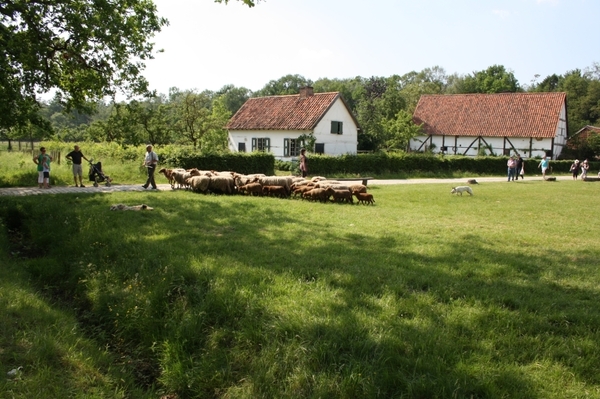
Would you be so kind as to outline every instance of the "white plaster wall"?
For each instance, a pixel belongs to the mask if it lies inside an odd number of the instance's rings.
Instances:
[[[357,154],[357,139],[358,129],[352,117],[340,99],[337,99],[315,128],[314,133],[316,139],[316,143],[324,143],[325,155],[330,155]],[[295,139],[304,134],[309,134],[311,131],[278,131],[272,130],[260,131],[256,130],[248,131],[237,130],[228,132],[228,143],[230,151],[234,152],[238,152],[238,143],[242,142],[246,143],[246,152],[252,152],[252,138],[270,138],[270,151],[277,159],[286,160],[290,160],[296,157],[284,157],[284,139]],[[339,135],[330,133],[332,121],[336,121],[343,122],[343,134]]]
[[[229,142],[229,150],[233,152],[238,152],[238,143],[243,142],[246,144],[246,152],[248,153],[252,152],[252,138],[270,138],[270,152],[278,159],[291,159],[291,157],[284,157],[284,139],[295,139],[304,134],[308,134],[310,131],[230,131],[228,140]]]
[[[557,158],[565,147],[567,140],[567,132],[566,111],[566,107],[563,103],[560,114],[556,129],[554,145],[553,152],[553,159],[557,159]]]
[[[316,139],[316,143],[324,143],[325,155],[334,155],[357,154],[358,133],[358,129],[351,115],[339,97],[320,121],[315,128],[314,133]],[[343,134],[331,134],[331,121],[343,122]]]
[[[456,138],[453,136],[433,136],[432,141],[435,146],[433,153],[439,153],[442,146],[447,146],[448,150],[445,154],[454,155],[458,155],[475,156],[479,155],[479,142],[475,137],[469,136],[460,136]],[[533,138],[530,144],[530,138],[508,138],[517,151],[523,158],[530,158],[541,157],[545,155],[545,151],[550,150],[552,146],[552,139],[548,138],[539,140]],[[500,137],[484,137],[485,141],[492,146],[493,152],[496,156],[502,156],[505,148],[511,148],[508,142],[504,143],[504,138]],[[410,148],[415,151],[421,146],[422,142],[429,138],[426,136],[419,136],[410,140]],[[483,147],[485,144],[482,139],[481,144]],[[471,149],[465,150],[472,144]],[[486,155],[490,151],[486,149]],[[428,141],[427,147],[430,146]],[[424,146],[421,150],[425,150]],[[511,154],[515,151],[511,150]],[[556,156],[556,152],[554,152],[555,158]],[[530,146],[532,151],[530,152]]]

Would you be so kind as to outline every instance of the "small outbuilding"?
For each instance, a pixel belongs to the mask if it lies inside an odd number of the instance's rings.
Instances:
[[[299,95],[268,96],[248,99],[226,125],[230,151],[237,152],[266,151],[272,153],[277,159],[286,160],[299,156],[301,148],[307,146],[309,136],[314,140],[314,148],[309,149],[316,153],[331,155],[356,154],[357,148],[359,124],[339,92],[314,93],[312,87],[301,88]]]
[[[416,151],[431,151],[439,153],[470,156],[485,155],[511,155],[517,153],[526,158],[548,156],[556,160],[567,143],[567,125],[566,92],[556,93],[511,93],[489,94],[422,95],[413,115],[414,123],[421,125],[424,133],[410,140],[410,149]]]
[[[583,143],[587,142],[591,137],[600,135],[600,127],[598,127],[587,125],[576,132],[568,138],[567,147],[571,149],[576,149]]]

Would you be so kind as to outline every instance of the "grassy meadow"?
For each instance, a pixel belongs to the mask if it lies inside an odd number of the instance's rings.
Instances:
[[[40,145],[46,146],[48,153],[52,155],[54,160],[51,164],[50,183],[54,186],[68,186],[74,184],[71,162],[65,158],[68,153],[73,150],[73,143],[57,143],[51,142],[37,143],[34,151],[24,149],[20,151],[16,150],[8,151],[6,142],[0,142],[0,187],[21,187],[36,186],[38,173],[32,157],[40,154],[38,150]],[[142,165],[145,153],[145,146],[131,147],[125,149],[113,143],[78,143],[87,159],[91,159],[95,162],[101,162],[104,174],[108,175],[113,179],[115,184],[129,184],[145,182],[146,169]],[[83,159],[83,170],[84,184],[86,184],[89,164]],[[13,148],[17,148],[15,143]]]
[[[14,377],[0,378],[0,398],[586,398],[600,398],[600,314],[598,224],[600,183],[524,181],[513,183],[487,183],[474,187],[475,196],[453,197],[447,184],[372,186],[376,206],[311,203],[303,200],[205,195],[176,191],[0,197],[0,257],[4,259],[0,274],[0,372],[22,367]],[[156,209],[145,212],[109,212],[114,203],[148,204]]]

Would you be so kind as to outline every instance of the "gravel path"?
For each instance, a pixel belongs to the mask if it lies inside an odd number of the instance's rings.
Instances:
[[[22,187],[0,188],[0,196],[16,196],[71,193],[104,193],[130,191],[156,191],[149,189],[144,189],[141,184],[135,185],[124,185],[114,184],[109,187],[102,185],[98,187],[94,187],[90,185],[86,187],[62,186],[51,187],[50,189],[40,189],[36,187]],[[428,178],[426,179],[377,179],[369,180],[368,185],[371,186],[386,185],[409,184],[437,184],[460,185],[466,185],[468,178],[450,179]],[[506,181],[507,177],[484,177],[475,179],[480,183],[487,182],[501,182]],[[171,191],[170,184],[158,184],[158,191]],[[531,177],[526,177],[525,181],[542,181],[542,176],[533,176]],[[571,180],[572,176],[557,176],[557,180]],[[358,179],[355,181],[346,181],[345,183],[350,184],[361,183],[362,179]]]

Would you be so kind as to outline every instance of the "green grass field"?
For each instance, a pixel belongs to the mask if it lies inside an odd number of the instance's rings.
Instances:
[[[600,398],[600,315],[598,223],[600,183],[526,181],[515,183],[486,183],[475,187],[475,196],[452,197],[446,184],[371,186],[376,206],[310,203],[305,201],[235,196],[208,196],[178,191],[0,197],[2,267],[0,271],[0,372],[23,366],[14,378],[0,378],[0,398],[158,398],[418,398]],[[146,212],[109,212],[114,203],[147,204],[156,209]]]

